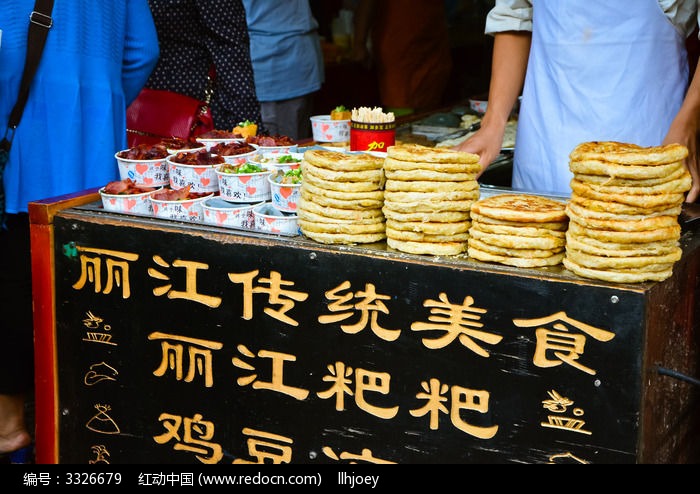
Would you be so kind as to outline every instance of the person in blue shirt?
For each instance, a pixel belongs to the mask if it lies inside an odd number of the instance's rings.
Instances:
[[[28,447],[32,439],[25,422],[25,401],[33,391],[33,323],[28,203],[39,200],[99,187],[120,178],[114,154],[126,147],[126,107],[137,96],[157,62],[159,54],[158,39],[147,0],[115,0],[103,2],[88,0],[55,1],[52,14],[53,21],[20,123],[16,129],[3,175],[7,218],[0,232],[0,311],[2,318],[0,325],[0,454],[6,454]],[[35,0],[0,0],[0,132],[4,133],[19,90],[25,60],[29,19]]]
[[[269,133],[283,135],[299,140],[312,137],[310,118],[313,109],[313,98],[324,82],[324,66],[317,21],[314,17],[308,0],[243,0],[250,39],[250,50],[257,96],[261,104],[262,122]]]

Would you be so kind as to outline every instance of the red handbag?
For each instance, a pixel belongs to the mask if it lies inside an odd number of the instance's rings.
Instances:
[[[178,137],[184,139],[191,138],[214,129],[212,114],[208,102],[195,99],[185,95],[170,91],[144,88],[127,109],[127,143],[130,148],[142,143],[155,144],[166,138]]]

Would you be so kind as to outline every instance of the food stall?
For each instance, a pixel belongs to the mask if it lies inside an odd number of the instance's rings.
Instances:
[[[36,463],[186,464],[277,463],[693,463],[700,458],[700,388],[692,379],[700,374],[698,300],[700,225],[688,204],[680,217],[683,255],[664,282],[620,284],[580,278],[560,266],[523,269],[456,256],[411,255],[388,248],[384,242],[362,245],[324,245],[297,234],[274,234],[104,211],[95,189],[30,204],[36,320]]]

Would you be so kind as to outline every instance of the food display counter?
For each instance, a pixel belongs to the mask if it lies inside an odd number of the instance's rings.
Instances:
[[[170,463],[174,464],[291,463],[696,463],[700,456],[700,387],[691,380],[699,374],[698,274],[700,270],[700,224],[681,214],[683,255],[671,278],[659,283],[621,284],[592,281],[575,276],[561,267],[522,269],[471,260],[465,256],[439,257],[399,253],[380,243],[368,245],[324,245],[299,236],[282,236],[104,212],[95,190],[30,204],[36,320],[36,459],[38,463]]]

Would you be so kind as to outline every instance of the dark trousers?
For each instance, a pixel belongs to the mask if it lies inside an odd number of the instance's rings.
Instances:
[[[28,213],[7,215],[7,229],[0,230],[0,393],[5,394],[27,393],[33,391],[34,381],[33,320],[32,307],[31,260],[29,225]]]

